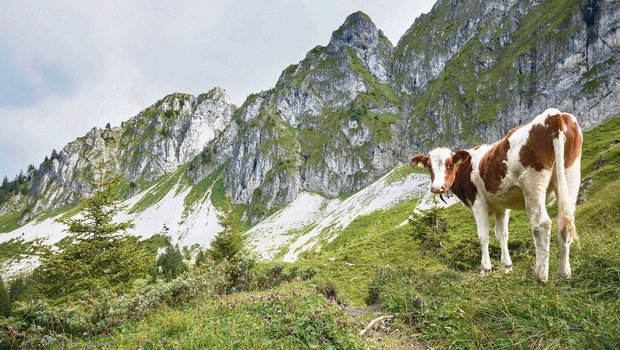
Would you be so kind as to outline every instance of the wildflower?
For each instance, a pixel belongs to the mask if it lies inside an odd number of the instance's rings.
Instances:
[[[419,306],[420,306],[423,304],[423,300],[422,299],[419,295],[414,299],[414,303]]]
[[[326,339],[321,333],[317,333],[317,335],[316,336],[319,341],[319,342],[323,343],[327,340]]]

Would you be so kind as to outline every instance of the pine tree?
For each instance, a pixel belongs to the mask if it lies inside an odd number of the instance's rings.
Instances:
[[[59,159],[59,156],[57,151],[55,150],[57,149],[53,149],[53,151],[52,151],[50,159],[52,160],[56,159]]]
[[[245,248],[245,238],[242,234],[241,221],[238,215],[232,208],[231,202],[227,199],[224,204],[223,213],[218,215],[218,220],[223,229],[222,231],[217,234],[211,244],[211,248],[209,252],[210,257],[216,262],[219,262],[225,259],[230,260]]]
[[[94,194],[90,197],[81,199],[81,213],[71,218],[62,218],[56,221],[67,226],[68,236],[57,244],[58,252],[50,250],[42,256],[41,271],[47,294],[52,297],[56,297],[81,291],[89,291],[95,288],[121,288],[127,286],[133,280],[146,274],[148,267],[148,256],[144,247],[138,244],[138,238],[124,234],[127,230],[134,227],[132,220],[115,222],[114,217],[125,208],[113,187],[120,182],[120,176],[111,176],[106,172],[104,163],[99,163],[93,179],[89,178],[84,179],[94,188]]]
[[[183,260],[183,257],[177,245],[176,247],[169,244],[166,248],[163,254],[160,255],[157,260],[157,265],[161,271],[161,275],[168,281],[176,277],[189,269]]]
[[[12,303],[16,301],[18,301],[22,299],[24,292],[26,288],[23,278],[19,277],[15,279],[14,279],[11,284],[9,290],[9,298],[11,302]]]
[[[206,255],[203,249],[199,249],[195,259],[194,264],[195,267],[199,267],[203,265],[206,261]]]
[[[7,292],[4,282],[0,276],[0,316],[8,317],[11,313],[11,305],[8,293]]]

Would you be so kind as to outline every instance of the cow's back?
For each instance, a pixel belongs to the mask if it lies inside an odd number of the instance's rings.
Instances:
[[[473,167],[472,180],[476,186],[479,194],[484,197],[487,203],[491,206],[519,209],[524,207],[523,176],[533,176],[544,171],[553,172],[555,164],[554,139],[560,138],[560,133],[564,132],[565,141],[564,154],[564,161],[566,169],[574,164],[580,157],[581,152],[582,136],[576,117],[555,109],[551,109],[536,117],[532,122],[515,128],[509,132],[507,136],[491,145],[484,145],[476,149],[471,150]],[[553,192],[549,182],[547,192]]]

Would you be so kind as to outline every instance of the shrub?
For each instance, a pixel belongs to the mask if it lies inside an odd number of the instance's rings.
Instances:
[[[206,292],[210,284],[210,276],[202,272],[186,274],[170,282],[150,285],[145,286],[136,292],[135,296],[119,295],[102,289],[90,295],[86,299],[69,304],[53,305],[46,301],[40,299],[16,303],[14,316],[4,328],[10,327],[15,333],[15,337],[1,340],[5,342],[10,341],[10,347],[47,347],[53,344],[62,344],[68,337],[98,334],[105,332],[124,323],[129,319],[143,317],[152,310],[165,305],[175,305],[186,302]]]
[[[329,300],[333,300],[339,304],[343,304],[343,302],[339,295],[339,289],[333,281],[329,279],[325,279],[318,282],[315,288],[318,293],[323,295]]]
[[[247,254],[243,253],[239,253],[230,259],[225,259],[220,262],[213,262],[207,267],[208,273],[211,276],[210,287],[212,294],[220,295],[249,290],[252,283],[253,272],[253,268],[255,264],[255,259]]]
[[[168,245],[170,246],[165,247],[164,251],[157,259],[156,265],[158,268],[158,274],[162,276],[166,281],[170,281],[171,279],[175,278],[184,272],[188,270],[188,266],[184,263],[182,254],[179,250],[178,246]]]
[[[409,219],[409,223],[412,228],[412,234],[416,240],[420,241],[420,243],[423,249],[436,250],[444,247],[443,241],[447,238],[446,236],[450,227],[443,214],[444,209],[437,206],[434,206],[426,210],[422,210],[418,212],[414,212]]]

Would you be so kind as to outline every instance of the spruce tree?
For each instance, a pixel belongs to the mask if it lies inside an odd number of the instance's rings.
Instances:
[[[114,217],[125,208],[113,187],[120,182],[121,177],[108,174],[105,163],[99,163],[93,178],[84,178],[94,188],[94,194],[90,197],[81,199],[80,214],[70,218],[62,218],[56,221],[67,226],[67,237],[57,244],[58,251],[49,251],[42,256],[41,272],[47,294],[53,298],[81,291],[89,291],[96,288],[121,288],[127,286],[133,280],[146,274],[148,267],[148,256],[145,248],[138,243],[138,238],[126,234],[126,230],[134,227],[132,220],[115,222]]]
[[[225,260],[230,260],[245,248],[245,238],[242,233],[241,222],[240,218],[232,208],[231,202],[227,199],[225,202],[222,214],[218,214],[218,220],[223,229],[222,231],[217,234],[211,244],[211,249],[208,251],[210,256],[216,263]]]
[[[16,301],[18,301],[22,299],[26,286],[22,277],[17,277],[19,278],[14,279],[11,284],[9,290],[9,298],[11,302],[12,303]]]
[[[164,253],[159,256],[157,260],[157,265],[160,269],[162,276],[168,281],[176,277],[189,269],[183,260],[183,257],[177,245],[177,247],[170,245],[165,248]]]
[[[11,313],[11,303],[4,282],[0,276],[0,316],[9,317]]]
[[[206,261],[206,255],[203,249],[199,249],[198,253],[196,255],[195,262],[194,260],[194,265],[195,267],[199,267],[203,265]]]

